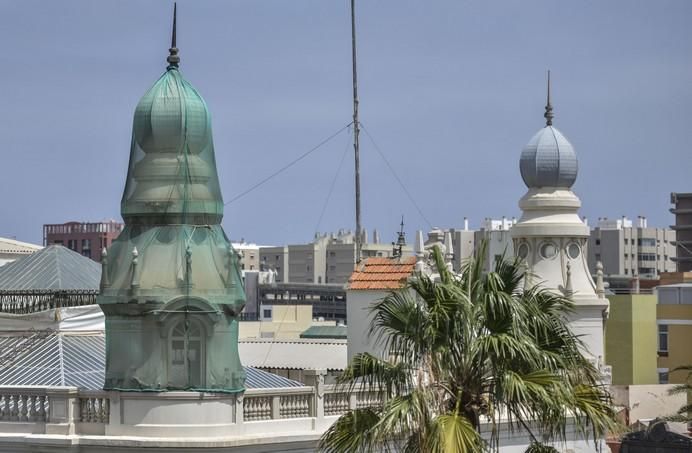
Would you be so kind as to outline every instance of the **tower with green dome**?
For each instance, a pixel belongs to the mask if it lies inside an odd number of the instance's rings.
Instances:
[[[102,265],[101,291],[98,301],[106,317],[106,368],[105,389],[131,391],[199,390],[225,392],[243,391],[245,375],[238,356],[238,316],[244,305],[245,299],[237,256],[221,226],[224,208],[215,161],[210,115],[205,102],[192,85],[180,73],[174,12],[173,37],[166,71],[140,100],[135,110],[128,174],[121,204],[121,214],[127,226],[106,252]]]

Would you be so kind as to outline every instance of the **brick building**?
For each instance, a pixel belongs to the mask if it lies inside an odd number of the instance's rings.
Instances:
[[[108,247],[117,237],[123,229],[124,225],[113,220],[102,222],[69,222],[62,224],[47,224],[43,225],[43,242],[44,246],[55,244],[63,245],[68,248],[96,261],[100,261],[103,248]]]

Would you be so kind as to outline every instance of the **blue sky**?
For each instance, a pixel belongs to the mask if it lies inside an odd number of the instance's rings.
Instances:
[[[555,124],[575,146],[581,169],[574,189],[583,202],[582,214],[590,218],[647,215],[650,225],[670,225],[669,192],[692,191],[692,57],[692,1],[450,1],[362,0],[358,2],[359,71],[362,121],[432,225],[459,228],[465,215],[475,227],[484,217],[519,216],[518,199],[526,192],[517,167],[521,148],[544,123],[545,70],[552,69]],[[172,1],[114,1],[0,1],[1,130],[0,235],[40,243],[42,223],[120,218],[119,203],[126,176],[133,110],[139,99],[164,70],[169,41]],[[218,167],[224,196],[227,201],[351,121],[350,17],[348,0],[259,0],[189,1],[178,2],[178,44],[183,74],[205,98],[211,110]],[[224,226],[230,237],[266,244],[306,242],[318,231],[354,227],[353,160],[349,150],[322,220],[318,222],[329,189],[350,139],[344,132],[315,153],[260,188],[226,207]],[[362,136],[363,226],[379,229],[383,240],[392,241],[403,213],[408,233],[430,227],[407,198],[366,136]]]

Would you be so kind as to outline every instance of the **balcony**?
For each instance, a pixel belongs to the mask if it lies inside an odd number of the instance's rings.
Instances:
[[[85,391],[74,387],[0,386],[0,435],[11,433],[14,443],[23,443],[29,452],[39,445],[64,448],[69,445],[92,446],[113,445],[113,436],[118,436],[117,444],[122,447],[159,447],[165,444],[190,447],[200,442],[208,446],[211,437],[217,447],[249,445],[270,442],[295,442],[297,437],[314,446],[321,435],[340,415],[352,409],[362,408],[381,403],[379,395],[373,392],[354,392],[349,394],[345,388],[319,383],[314,387],[303,387],[260,389],[249,389],[240,394],[203,393],[199,392],[129,392]],[[315,381],[321,382],[319,372],[314,372]]]

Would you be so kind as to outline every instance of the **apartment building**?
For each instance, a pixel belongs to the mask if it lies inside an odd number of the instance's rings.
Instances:
[[[677,253],[673,259],[676,263],[678,272],[692,272],[692,193],[671,193],[671,203],[676,207],[669,209],[675,216],[675,225],[670,227],[676,232],[675,244]]]
[[[101,261],[102,249],[110,247],[111,243],[116,239],[125,226],[122,223],[112,220],[103,222],[69,222],[62,224],[47,224],[43,225],[43,245],[46,246],[54,244],[62,245],[68,248],[96,261]]]
[[[588,265],[592,274],[596,274],[596,264],[599,260],[603,265],[603,272],[607,275],[622,275],[630,277],[638,276],[643,279],[653,279],[658,278],[660,273],[674,271],[676,253],[675,242],[676,232],[671,229],[648,227],[646,217],[639,216],[635,225],[629,218],[623,217],[617,219],[599,218],[597,226],[591,230],[588,246]]]
[[[658,367],[659,383],[663,384],[672,383],[684,383],[687,377],[687,373],[683,371],[674,372],[675,368],[688,365],[692,363],[692,307],[692,283],[680,283],[656,287],[657,303],[656,312],[658,340]]]
[[[484,263],[486,272],[493,270],[495,266],[502,258],[511,259],[514,257],[514,251],[512,237],[510,231],[512,227],[517,223],[515,218],[510,219],[503,217],[500,219],[485,218],[480,229],[474,232],[474,250],[478,250],[484,240],[486,244],[485,258]]]
[[[233,242],[232,245],[233,249],[240,255],[240,269],[250,271],[260,269],[260,246],[253,243],[246,243],[243,239],[239,242]]]
[[[272,247],[260,247],[259,251],[260,265],[263,270],[271,270],[275,272],[275,280],[277,283],[288,282],[289,277],[288,268],[288,246],[274,246]]]

